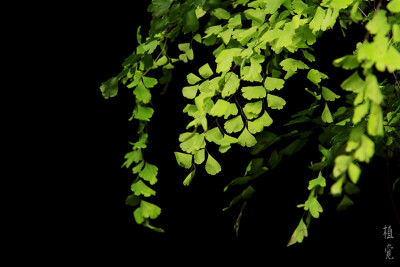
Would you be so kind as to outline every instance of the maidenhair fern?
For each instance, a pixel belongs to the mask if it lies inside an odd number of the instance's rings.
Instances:
[[[183,184],[187,187],[196,176],[196,169],[203,166],[208,174],[216,176],[223,168],[207,148],[211,142],[216,144],[220,153],[228,153],[232,146],[247,147],[253,158],[242,176],[235,178],[225,187],[224,192],[235,186],[243,186],[243,192],[233,199],[227,209],[238,203],[243,203],[234,228],[238,231],[242,212],[255,190],[252,180],[268,175],[268,171],[276,167],[283,158],[302,151],[309,139],[313,130],[320,129],[319,146],[310,148],[320,150],[320,161],[309,166],[316,174],[308,183],[309,194],[298,207],[305,210],[287,245],[302,241],[307,235],[311,219],[320,217],[324,209],[317,198],[328,191],[331,195],[342,197],[337,209],[342,209],[352,204],[351,196],[362,174],[362,166],[369,163],[374,156],[378,154],[394,157],[400,146],[400,88],[398,77],[400,66],[400,0],[385,1],[341,0],[238,0],[232,1],[210,0],[152,0],[147,9],[152,13],[149,32],[146,38],[142,39],[140,26],[137,32],[138,45],[134,53],[125,60],[122,72],[102,84],[100,88],[105,98],[115,97],[120,83],[134,92],[135,104],[131,119],[138,122],[138,139],[132,146],[132,150],[125,155],[124,167],[131,169],[134,176],[131,194],[125,202],[134,208],[134,217],[137,223],[159,231],[164,231],[150,223],[160,215],[161,208],[150,201],[156,193],[152,187],[157,181],[158,168],[143,157],[148,141],[148,126],[157,107],[152,104],[153,87],[167,88],[172,79],[172,71],[177,64],[196,64],[193,43],[213,49],[214,61],[198,66],[195,72],[186,74],[187,86],[183,87],[181,92],[188,102],[183,111],[191,120],[179,137],[180,151],[175,152],[177,164],[188,170],[187,178],[183,177]],[[349,24],[358,24],[365,28],[365,36],[354,48],[354,52],[334,60],[333,65],[349,72],[347,77],[338,88],[328,88],[329,76],[311,65],[319,55],[313,54],[313,47],[321,36],[338,24],[345,34]],[[283,94],[288,80],[295,75],[302,75],[311,82],[309,88],[298,88],[313,96],[305,109],[293,114],[289,120],[283,121],[270,115],[286,108],[287,104]],[[289,125],[299,125],[304,123],[312,124],[311,130],[274,133],[269,128],[277,123],[284,128]],[[180,54],[174,57],[168,53],[171,46],[177,47]],[[191,37],[190,42],[179,43],[180,36]]]

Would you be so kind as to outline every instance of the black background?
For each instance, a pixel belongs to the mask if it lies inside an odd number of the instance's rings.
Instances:
[[[204,171],[199,171],[189,188],[181,184],[188,171],[177,166],[173,151],[179,151],[178,137],[189,121],[181,114],[186,101],[181,94],[181,88],[186,85],[185,74],[197,68],[190,63],[176,68],[173,82],[165,96],[158,96],[156,89],[153,93],[155,112],[150,128],[150,142],[147,157],[149,161],[159,167],[158,183],[154,188],[158,194],[152,200],[162,208],[162,215],[153,223],[165,229],[166,233],[160,234],[139,226],[134,221],[131,208],[124,203],[132,181],[131,171],[120,168],[124,154],[131,148],[127,141],[135,141],[136,125],[128,121],[131,115],[134,100],[131,90],[120,89],[118,96],[105,101],[99,90],[100,83],[119,73],[122,61],[132,53],[136,45],[136,28],[142,24],[145,31],[150,18],[145,3],[98,4],[94,7],[66,7],[52,13],[51,19],[40,23],[49,29],[52,21],[57,21],[58,30],[46,30],[50,43],[37,49],[46,54],[46,72],[55,78],[45,96],[51,96],[47,108],[38,107],[40,114],[57,116],[45,123],[49,130],[39,138],[50,143],[45,174],[50,177],[45,183],[49,189],[35,195],[37,211],[32,212],[37,219],[33,227],[27,231],[34,235],[25,246],[42,252],[31,257],[48,260],[48,255],[56,256],[60,262],[105,263],[114,266],[143,262],[154,263],[199,264],[224,263],[231,266],[252,264],[265,265],[273,263],[279,266],[289,263],[337,264],[378,262],[385,265],[385,246],[392,243],[394,256],[400,260],[400,229],[390,201],[384,160],[375,160],[365,168],[359,183],[361,194],[355,197],[355,207],[343,212],[334,210],[340,200],[326,194],[320,199],[324,210],[319,219],[312,219],[309,235],[302,243],[287,248],[286,244],[299,221],[303,211],[295,206],[306,201],[308,181],[317,175],[306,168],[316,155],[295,155],[274,171],[257,181],[255,194],[243,214],[239,237],[235,236],[233,225],[238,213],[238,207],[222,212],[238,191],[223,193],[223,187],[233,178],[242,174],[250,159],[244,149],[234,148],[225,155],[214,153],[214,157],[222,164],[223,172],[216,176],[206,175]],[[354,40],[350,38],[351,45],[340,41],[341,35],[340,28],[321,40],[314,55],[323,57],[315,65],[329,75],[332,71],[331,64],[332,60],[354,49]],[[395,239],[389,242],[382,237],[384,225],[391,225]],[[339,84],[347,74],[334,71],[331,88]],[[291,85],[303,92],[304,85],[295,80]],[[350,34],[359,38],[365,33],[355,31]],[[203,55],[195,50],[195,59]],[[44,240],[42,245],[37,245],[36,240]],[[315,144],[309,144],[311,148],[316,150]]]

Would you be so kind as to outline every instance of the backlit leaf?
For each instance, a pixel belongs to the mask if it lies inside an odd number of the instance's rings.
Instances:
[[[285,80],[279,78],[267,77],[266,78],[264,84],[265,88],[269,91],[275,90],[275,89],[279,90],[283,88]]]
[[[224,127],[227,133],[229,133],[238,132],[242,130],[244,125],[241,115],[239,115],[225,122]]]
[[[336,156],[333,172],[334,177],[339,177],[339,176],[347,171],[348,167],[352,160],[352,157],[347,155],[341,155],[337,157]]]
[[[211,175],[214,175],[220,172],[221,171],[221,167],[219,163],[208,153],[208,155],[205,167],[207,173]]]
[[[197,85],[193,85],[195,86],[187,86],[182,89],[182,92],[183,96],[189,99],[194,99],[196,97],[198,90],[199,86]]]
[[[132,192],[137,196],[144,195],[142,196],[148,197],[153,196],[155,195],[155,191],[146,185],[142,180],[138,180],[138,181],[132,184],[131,187]]]
[[[221,94],[223,98],[224,98],[231,95],[235,93],[239,87],[240,83],[240,79],[239,79],[238,75],[232,72],[228,72],[225,76],[225,83]]]
[[[333,121],[333,118],[330,111],[328,106],[326,102],[325,107],[321,116],[323,122],[330,123],[334,122]]]
[[[388,10],[394,13],[396,13],[400,12],[400,0],[392,0],[387,6]]]
[[[192,165],[192,161],[193,157],[191,154],[187,154],[179,152],[174,152],[176,159],[179,166],[189,169]]]
[[[286,105],[286,101],[282,98],[281,97],[270,94],[268,94],[267,97],[268,107],[272,109],[281,109]]]
[[[195,175],[196,171],[196,169],[194,169],[194,170],[190,172],[184,180],[183,183],[184,186],[188,186],[191,182]]]
[[[145,104],[149,103],[151,100],[152,96],[149,89],[145,87],[143,83],[141,82],[139,82],[139,83],[133,91],[133,92],[137,99],[138,100]]]
[[[273,122],[272,118],[269,115],[265,110],[263,114],[263,115],[257,119],[253,121],[248,121],[248,129],[250,133],[254,134],[260,132],[262,132],[264,128],[270,126]]]
[[[206,64],[199,68],[199,73],[202,77],[206,79],[213,75],[213,72],[208,63],[206,63]]]
[[[217,8],[215,9],[210,13],[214,16],[219,19],[222,19],[226,20],[230,18],[230,13],[224,9],[220,8]]]
[[[142,216],[145,218],[148,218],[155,219],[159,216],[161,212],[161,208],[153,204],[143,200],[141,200],[140,207]]]
[[[300,222],[295,230],[292,235],[287,245],[288,246],[290,246],[296,243],[302,243],[303,239],[308,236],[307,226],[305,224],[302,218],[300,221]]]
[[[210,111],[209,113],[212,117],[213,116],[221,117],[225,115],[229,107],[230,103],[222,99],[218,99],[218,100]]]
[[[262,86],[245,86],[247,87],[242,87],[242,89],[243,97],[249,100],[254,99],[258,99],[267,97],[266,96],[266,89]]]
[[[380,34],[385,35],[389,32],[390,28],[390,26],[387,21],[386,15],[386,11],[385,11],[381,9],[375,13],[373,18],[367,23],[366,27],[372,35],[373,34]]]
[[[200,81],[202,80],[199,77],[192,73],[191,73],[186,76],[187,80],[190,85],[193,85],[199,82]]]
[[[383,136],[384,134],[383,121],[383,117],[382,110],[380,106],[372,102],[371,101],[370,113],[367,126],[368,134],[372,136]]]
[[[375,145],[373,141],[367,136],[366,135],[362,135],[361,138],[361,143],[359,148],[355,151],[354,155],[357,160],[361,162],[365,162],[368,163],[374,154],[375,150]]]
[[[157,178],[156,177],[158,173],[158,167],[154,165],[147,162],[146,161],[145,166],[139,174],[139,177],[143,178],[144,180],[149,182],[152,186],[153,185],[157,182]]]
[[[254,146],[257,142],[256,138],[246,129],[248,128],[244,128],[243,132],[242,132],[238,138],[238,142],[241,146],[246,147],[250,147]]]
[[[307,77],[310,81],[318,86],[322,79],[328,79],[328,76],[325,74],[315,69],[312,69],[308,72]]]
[[[335,99],[340,98],[340,96],[336,94],[332,91],[326,87],[322,86],[322,97],[327,101],[335,101]]]
[[[141,105],[137,105],[136,108],[133,113],[133,117],[138,120],[149,121],[153,114],[154,113],[154,109],[150,107],[146,107]]]
[[[349,165],[348,170],[348,175],[351,181],[355,184],[358,182],[361,172],[361,170],[359,166],[358,165],[351,162]]]
[[[238,48],[229,48],[231,49],[226,49],[222,51],[221,52],[217,57],[215,61],[217,63],[217,67],[216,72],[219,73],[224,72],[228,72],[230,69],[231,68],[234,57],[235,57],[239,56],[242,49]]]

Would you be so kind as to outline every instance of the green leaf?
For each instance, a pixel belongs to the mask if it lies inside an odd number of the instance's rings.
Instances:
[[[318,186],[323,187],[327,186],[326,185],[326,181],[324,177],[323,177],[321,172],[320,171],[318,177],[314,179],[309,181],[308,191],[309,190],[311,190]]]
[[[394,42],[399,43],[400,41],[400,24],[393,24],[392,29],[392,37]]]
[[[313,83],[318,86],[322,79],[328,79],[328,76],[325,74],[315,69],[312,69],[308,72],[307,77],[312,83]]]
[[[101,84],[100,89],[104,98],[106,99],[116,96],[118,92],[118,87],[119,79],[116,77],[112,77],[105,82]]]
[[[196,15],[195,8],[191,8],[183,17],[182,22],[183,27],[182,28],[183,33],[195,32],[197,31],[199,27],[199,23],[198,19]]]
[[[341,86],[344,90],[349,91],[356,93],[360,92],[365,86],[365,83],[358,74],[357,70],[356,72],[355,72],[341,84]]]
[[[400,12],[400,0],[392,0],[387,6],[387,8],[390,12],[395,13],[396,13]]]
[[[238,109],[236,105],[237,104],[231,103],[230,104],[225,114],[224,119],[228,119],[232,114],[234,116],[238,114]]]
[[[352,157],[347,155],[340,155],[336,157],[333,172],[334,177],[338,177],[347,171],[348,167],[352,160]]]
[[[147,77],[143,76],[142,78],[144,86],[148,88],[153,88],[154,86],[158,84],[158,83],[157,79],[151,77]]]
[[[141,207],[139,207],[134,211],[133,215],[134,213],[134,217],[137,224],[141,224],[143,223],[145,219],[142,214],[142,210]]]
[[[225,76],[225,83],[221,94],[223,98],[224,98],[233,94],[238,90],[240,84],[240,80],[237,74],[236,74],[232,72],[228,72]]]
[[[281,61],[280,64],[282,67],[282,69],[288,72],[296,72],[298,68],[299,69],[309,69],[309,67],[303,62],[299,60],[297,60],[290,58],[288,58]]]
[[[305,224],[302,218],[300,221],[300,222],[295,230],[292,235],[287,245],[288,246],[290,246],[296,243],[302,243],[303,239],[308,236],[307,226]]]
[[[390,28],[390,26],[387,21],[386,13],[387,12],[381,9],[376,12],[375,13],[373,18],[367,23],[366,27],[372,35],[373,34],[380,34],[385,35],[389,32]]]
[[[239,115],[225,122],[224,127],[227,133],[229,133],[238,132],[242,130],[244,125],[241,115]]]
[[[280,64],[281,65],[283,70],[287,71],[287,73],[284,78],[284,79],[288,79],[289,78],[296,73],[298,69],[309,69],[309,68],[306,64],[299,60],[297,60],[290,58],[288,58],[281,61]]]
[[[133,92],[137,99],[138,100],[145,104],[149,103],[151,100],[152,96],[149,89],[144,86],[143,82],[139,82],[139,83],[133,91]]]
[[[147,10],[149,11],[147,12],[151,12],[153,17],[161,17],[166,14],[168,13],[170,5],[171,5],[171,0],[153,0],[149,5]]]
[[[221,167],[219,163],[208,153],[208,156],[205,167],[207,173],[211,175],[214,175],[220,172],[221,171]]]
[[[199,72],[200,76],[201,76],[206,79],[207,79],[214,74],[213,73],[213,72],[208,63],[206,63],[206,64],[199,68]]]
[[[194,99],[196,97],[198,90],[199,86],[197,85],[193,85],[195,86],[187,86],[182,89],[182,92],[183,96],[189,99]]]
[[[244,14],[247,19],[252,20],[252,26],[259,26],[263,24],[265,19],[266,15],[265,11],[258,8],[256,9],[248,9],[244,11]]]
[[[351,181],[355,184],[357,183],[361,174],[361,170],[359,166],[351,162],[349,165],[348,170],[348,174]]]
[[[319,217],[319,213],[323,212],[322,206],[321,206],[316,197],[312,197],[310,196],[308,200],[305,202],[304,206],[304,210],[309,210],[309,211],[314,218],[318,218]]]
[[[246,129],[248,128],[244,128],[243,132],[242,132],[238,138],[238,142],[241,146],[246,147],[253,147],[257,142],[256,138]]]
[[[243,50],[239,48],[229,48],[231,49],[226,49],[222,51],[221,52],[216,58],[215,62],[217,63],[217,67],[216,71],[217,73],[228,72],[230,69],[231,68],[234,57],[240,56],[240,52]]]
[[[213,116],[221,117],[225,115],[230,105],[230,103],[222,99],[218,99],[214,106],[213,107],[210,111],[209,113],[212,117]]]
[[[230,41],[232,36],[232,34],[234,30],[231,28],[229,28],[224,31],[220,32],[217,36],[221,38],[225,44],[225,46],[226,44],[227,46]]]
[[[363,162],[369,163],[370,159],[371,159],[375,152],[375,143],[367,136],[363,134],[361,137],[361,143],[358,149],[355,151],[354,156],[358,161]]]
[[[199,82],[200,81],[202,80],[199,77],[192,73],[189,73],[186,77],[189,84],[192,85],[193,85]]]
[[[360,63],[358,61],[356,56],[354,55],[347,55],[333,61],[333,65],[336,67],[341,67],[344,69],[349,70],[354,69],[358,67]]]
[[[187,169],[191,168],[192,164],[193,155],[189,154],[187,154],[179,152],[174,152],[178,165]]]
[[[231,29],[238,27],[242,25],[241,15],[239,14],[237,14],[235,15],[229,19],[228,24],[228,28],[233,28]]]
[[[194,170],[190,172],[186,178],[184,179],[183,184],[184,186],[188,186],[191,182],[195,175],[196,171],[196,169],[194,169]]]
[[[237,30],[233,32],[233,38],[239,41],[240,44],[244,46],[245,45],[257,34],[257,28],[258,27],[254,26],[250,28],[245,30],[243,29]]]
[[[272,91],[276,89],[279,90],[283,88],[284,86],[285,80],[279,78],[267,77],[266,78],[264,84],[265,88],[269,91]]]
[[[210,130],[208,130],[205,136],[205,137],[207,140],[207,141],[216,143],[216,144],[220,145],[223,138],[223,136],[219,128],[217,127],[215,127]]]
[[[140,150],[135,150],[126,154],[124,157],[126,160],[121,167],[124,167],[129,168],[133,162],[137,163],[143,159],[142,151]]]
[[[286,101],[282,98],[281,97],[270,94],[268,94],[267,97],[268,107],[272,109],[281,109],[286,105]]]
[[[265,110],[264,113],[260,118],[259,118],[253,121],[248,121],[248,129],[250,133],[255,134],[263,131],[264,127],[266,127],[270,126],[273,122],[272,118],[269,115]]]
[[[323,21],[325,17],[326,14],[324,9],[319,6],[317,9],[315,14],[312,20],[309,25],[309,27],[312,31],[314,34],[318,31],[321,30],[321,26],[323,25]]]
[[[161,208],[153,204],[143,200],[141,200],[140,207],[142,216],[145,218],[148,218],[155,219],[159,216],[161,212]]]
[[[354,112],[352,120],[353,124],[357,124],[358,123],[368,114],[370,103],[370,101],[365,101],[364,103],[359,105],[354,108]]]
[[[200,134],[196,132],[197,133],[184,133],[179,136],[179,141],[181,142],[180,147],[184,152],[191,153],[201,149],[202,147],[203,149],[205,145],[204,138],[204,134]]]
[[[250,102],[245,105],[243,109],[244,114],[245,114],[247,119],[252,119],[258,117],[262,110],[263,105],[263,101],[261,99],[260,101],[254,102]]]
[[[300,14],[306,14],[306,10],[308,9],[308,5],[306,4],[301,0],[294,0],[292,3],[292,8],[295,13]]]
[[[201,149],[197,151],[194,155],[194,159],[195,163],[199,165],[203,163],[205,159],[205,149]]]
[[[367,126],[368,134],[372,136],[383,136],[384,134],[383,121],[383,117],[382,110],[380,106],[372,102],[371,103],[370,112]]]
[[[266,96],[266,89],[262,86],[245,86],[247,87],[242,87],[242,89],[243,97],[249,100],[254,99],[258,99],[267,97]]]
[[[327,104],[326,102],[325,107],[321,116],[323,122],[330,123],[331,123],[333,122],[333,118]]]
[[[153,108],[149,107],[146,107],[141,105],[137,105],[134,111],[133,116],[135,119],[145,121],[150,121],[150,119],[152,116],[154,112]]]
[[[137,196],[144,195],[142,196],[148,197],[153,196],[155,195],[155,191],[146,185],[142,180],[138,180],[138,181],[132,184],[131,187],[132,192]]]
[[[230,13],[224,9],[220,8],[218,8],[214,9],[211,13],[212,15],[221,20],[221,19],[226,20],[230,18]]]
[[[143,178],[144,180],[149,182],[152,186],[153,185],[157,182],[157,178],[156,177],[158,173],[158,167],[147,162],[146,161],[145,166],[141,172],[139,173],[139,177]]]
[[[365,92],[365,96],[371,100],[373,102],[379,105],[382,101],[383,100],[383,96],[379,87],[379,85],[377,79],[375,75],[368,75],[366,78],[365,82],[366,84]]]
[[[327,101],[335,101],[335,99],[340,98],[340,96],[336,94],[332,91],[326,87],[322,86],[322,97]]]
[[[276,0],[272,1],[268,1],[264,12],[268,14],[274,14],[280,7],[285,1],[286,0]]]

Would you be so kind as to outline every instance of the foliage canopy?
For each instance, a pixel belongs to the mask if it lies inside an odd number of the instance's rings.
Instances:
[[[182,93],[188,102],[183,111],[191,120],[179,137],[181,151],[175,151],[176,163],[189,171],[182,183],[187,187],[196,176],[196,169],[203,165],[208,174],[217,175],[223,167],[207,148],[213,142],[221,153],[227,153],[232,146],[241,146],[249,149],[252,158],[242,176],[233,179],[223,190],[228,191],[233,185],[243,187],[242,192],[232,200],[226,210],[238,203],[242,203],[234,229],[239,230],[240,218],[243,210],[255,191],[252,181],[266,175],[280,163],[283,158],[302,152],[310,138],[318,138],[318,147],[310,147],[320,152],[320,161],[309,166],[316,174],[308,183],[309,194],[304,203],[296,206],[304,210],[299,223],[288,242],[288,246],[302,241],[307,235],[311,219],[319,217],[324,210],[317,198],[326,191],[333,196],[341,198],[338,211],[352,205],[351,195],[358,190],[356,185],[362,175],[363,165],[368,164],[374,156],[392,158],[397,156],[400,148],[400,85],[397,77],[400,67],[400,0],[384,1],[348,0],[238,0],[231,1],[211,0],[152,0],[147,9],[152,15],[149,34],[143,39],[140,26],[137,31],[138,46],[122,65],[122,71],[102,84],[100,88],[105,99],[117,96],[120,84],[133,91],[135,104],[131,119],[138,122],[138,140],[132,144],[132,150],[125,155],[123,167],[130,168],[135,177],[131,187],[132,193],[125,202],[134,208],[134,217],[137,223],[162,233],[162,228],[152,226],[151,222],[161,214],[161,208],[147,199],[157,194],[152,187],[157,181],[158,167],[145,160],[144,154],[148,144],[148,126],[157,107],[152,105],[152,95],[155,87],[163,87],[165,91],[172,79],[173,71],[176,64],[196,63],[194,43],[212,49],[214,61],[198,66],[197,72],[186,74],[187,86],[182,88]],[[311,64],[319,57],[313,54],[315,44],[324,33],[339,26],[345,35],[350,24],[357,24],[365,29],[365,37],[358,42],[352,54],[345,55],[333,61],[333,65],[348,72],[347,77],[338,88],[327,88],[329,77]],[[293,110],[296,110],[286,122],[271,115],[287,108],[284,92],[288,81],[295,75],[305,77],[310,83],[308,88],[300,89],[313,97],[302,99]],[[169,50],[174,46],[178,48],[179,55],[170,55]],[[273,132],[270,126],[278,123],[281,131]],[[299,128],[288,132],[285,127],[294,125]],[[190,41],[181,43],[182,36]],[[160,73],[160,77],[151,77]]]

